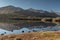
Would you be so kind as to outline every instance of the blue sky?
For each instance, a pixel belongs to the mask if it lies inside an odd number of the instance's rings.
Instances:
[[[49,10],[60,11],[60,0],[0,0],[0,7],[7,6],[7,5],[11,5],[23,8],[24,9],[32,8],[36,9]]]

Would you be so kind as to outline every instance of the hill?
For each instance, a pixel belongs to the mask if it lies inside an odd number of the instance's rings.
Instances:
[[[45,17],[55,17],[60,16],[59,14],[58,16],[58,14],[54,12],[50,12],[42,10],[39,10],[31,8],[27,9],[23,9],[19,7],[14,7],[16,6],[8,5],[10,6],[1,7],[0,10],[0,15],[3,14],[9,15],[9,14],[13,16],[16,14],[18,16],[22,16],[20,15],[27,16],[32,16]]]

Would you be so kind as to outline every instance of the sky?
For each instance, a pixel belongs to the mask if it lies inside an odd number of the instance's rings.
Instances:
[[[42,10],[49,10],[60,11],[60,0],[0,0],[0,7],[11,5],[18,7],[20,7],[24,9],[32,8]]]

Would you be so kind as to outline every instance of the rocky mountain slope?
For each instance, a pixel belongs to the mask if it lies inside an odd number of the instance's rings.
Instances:
[[[23,10],[22,8],[15,7],[10,5],[10,6],[1,7],[0,10],[0,14],[6,14],[10,13],[19,12]]]
[[[45,16],[50,17],[55,17],[60,16],[54,12],[50,12],[42,10],[32,9],[34,8],[25,9],[25,10],[21,8],[12,6],[11,5],[9,6],[1,7],[0,10],[0,14],[10,14],[17,13],[15,14],[19,13],[21,15],[22,14],[23,15],[34,16],[38,16],[41,17],[39,16],[43,17],[47,17]]]

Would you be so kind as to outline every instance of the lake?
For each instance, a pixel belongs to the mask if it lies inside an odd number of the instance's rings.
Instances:
[[[13,33],[12,31],[8,31],[3,29],[0,29],[0,34],[3,34],[1,33],[5,34],[6,31],[6,34],[18,34],[23,33],[34,32],[45,31],[55,31],[60,30],[60,26],[58,25],[57,25],[53,27],[49,27],[43,28],[45,27],[41,28],[35,28],[31,29],[27,28],[22,28],[18,30],[13,30]]]

